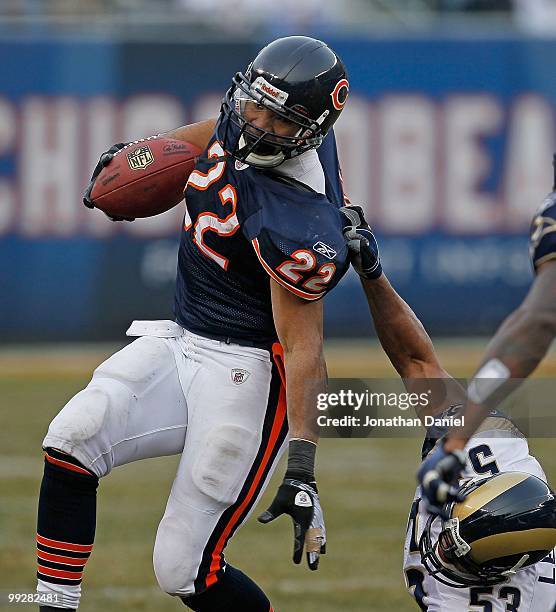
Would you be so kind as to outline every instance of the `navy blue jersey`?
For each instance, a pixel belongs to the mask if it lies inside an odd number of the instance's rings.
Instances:
[[[264,345],[276,339],[270,296],[270,277],[303,300],[318,300],[334,287],[349,267],[348,251],[342,235],[339,207],[344,205],[334,138],[332,133],[319,148],[319,156],[325,175],[326,195],[320,194],[297,182],[268,171],[264,172],[225,157],[219,142],[214,137],[208,145],[205,159],[201,159],[189,179],[185,193],[187,210],[180,244],[175,303],[176,320],[190,331],[210,337],[228,338],[232,341]]]
[[[552,259],[556,259],[556,192],[552,192],[545,200],[539,209],[531,225],[529,250],[531,259],[535,270],[544,262]]]

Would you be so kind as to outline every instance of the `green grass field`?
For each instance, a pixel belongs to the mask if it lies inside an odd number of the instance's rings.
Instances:
[[[291,561],[291,524],[284,518],[263,527],[252,518],[228,547],[228,560],[253,576],[269,595],[278,612],[393,611],[417,610],[406,593],[400,568],[407,510],[414,492],[414,473],[419,459],[419,439],[353,440],[322,440],[319,452],[318,474],[329,538],[328,552],[318,572],[312,573],[304,566],[294,566]],[[42,471],[41,441],[50,420],[70,397],[87,383],[91,370],[113,347],[96,347],[77,350],[48,349],[0,351],[0,611],[36,608],[26,605],[7,605],[8,592],[32,592],[35,587],[35,551],[34,547],[36,499]],[[117,469],[100,484],[96,546],[86,570],[81,612],[148,610],[161,612],[185,609],[179,602],[159,591],[152,568],[151,555],[157,523],[161,518],[177,462],[177,457],[145,461]],[[392,372],[377,347],[334,342],[327,351],[331,376],[384,376]],[[439,343],[439,353],[445,366],[456,375],[468,375],[481,354],[482,343],[453,342]],[[552,439],[532,443],[549,476],[556,481],[556,458],[550,450]],[[273,494],[283,470],[279,471],[256,512],[264,508]],[[556,359],[553,354],[541,371],[546,375],[556,374]]]

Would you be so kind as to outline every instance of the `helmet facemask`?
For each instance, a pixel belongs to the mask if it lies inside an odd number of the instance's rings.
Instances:
[[[443,584],[455,588],[464,588],[472,586],[491,585],[498,584],[507,580],[507,576],[492,568],[485,568],[475,563],[471,557],[471,546],[464,541],[459,534],[459,520],[455,518],[442,521],[442,529],[436,542],[433,539],[431,532],[432,527],[435,520],[443,520],[439,517],[431,515],[428,520],[419,542],[419,549],[423,564],[431,576]]]
[[[442,520],[438,517],[430,515],[419,542],[419,549],[423,564],[431,576],[440,582],[454,588],[462,588],[479,583],[476,577],[466,571],[457,552],[463,552],[463,547],[458,548],[453,538],[453,533],[443,528],[437,541],[433,541],[431,530],[435,520]]]
[[[217,136],[227,154],[243,163],[261,168],[270,168],[278,166],[283,162],[321,144],[323,139],[320,127],[326,116],[314,120],[304,114],[302,107],[290,107],[286,105],[288,94],[270,86],[261,76],[252,82],[242,73],[237,73],[233,80],[233,84],[224,97],[221,108],[221,112],[216,129]],[[271,111],[283,119],[297,126],[297,131],[292,136],[285,136],[259,128],[245,118],[245,111],[250,103]]]

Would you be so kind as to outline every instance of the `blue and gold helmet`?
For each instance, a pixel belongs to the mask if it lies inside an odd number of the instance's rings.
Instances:
[[[507,580],[519,570],[534,564],[546,557],[556,545],[556,496],[546,482],[530,474],[518,472],[508,472],[462,485],[461,492],[467,496],[462,502],[448,504],[444,509],[446,518],[433,516],[429,517],[419,543],[419,547],[423,564],[431,575],[439,581],[453,587],[483,586],[497,584]],[[441,529],[437,538],[432,535],[435,520],[441,520]]]

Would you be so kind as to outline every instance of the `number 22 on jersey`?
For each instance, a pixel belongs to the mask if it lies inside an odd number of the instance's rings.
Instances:
[[[194,228],[194,234],[193,241],[203,254],[214,261],[226,271],[230,260],[209,247],[203,240],[204,233],[211,230],[222,237],[229,237],[236,233],[240,226],[236,213],[237,203],[237,193],[234,187],[229,183],[219,191],[218,195],[222,205],[232,204],[232,211],[223,219],[213,212],[205,212],[198,215]],[[206,174],[196,170],[191,173],[187,184],[199,190],[204,191],[221,178],[224,172],[226,161],[218,161]],[[214,142],[208,150],[207,158],[220,158],[224,156],[224,152],[219,142]]]
[[[291,289],[306,299],[318,299],[326,289],[326,285],[331,281],[336,270],[335,264],[330,262],[321,265],[313,276],[308,278],[303,274],[316,268],[317,261],[314,253],[305,249],[300,249],[292,253],[291,259],[283,262],[275,270],[281,275],[278,276],[269,268],[260,255],[259,245],[257,239],[253,239],[253,245],[257,254],[270,275],[282,284],[286,284]],[[240,227],[236,212],[237,208],[237,190],[229,183],[217,192],[222,207],[231,205],[231,212],[223,218],[212,212],[203,212],[199,214],[193,227],[193,241],[200,251],[226,271],[229,265],[229,259],[208,246],[203,238],[206,232],[214,232],[221,237],[228,237],[234,235]],[[225,174],[226,161],[222,159],[225,154],[220,144],[216,141],[208,148],[207,157],[219,159],[206,173],[196,170],[191,173],[187,185],[199,191],[205,191]],[[190,230],[192,223],[187,212],[185,229]],[[291,287],[297,285],[304,280],[301,285],[302,289]]]

